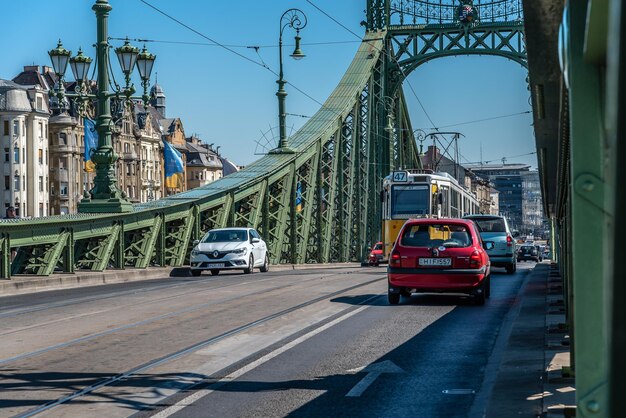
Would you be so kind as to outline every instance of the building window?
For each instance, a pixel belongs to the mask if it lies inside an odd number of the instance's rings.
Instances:
[[[9,122],[10,121],[6,120],[4,122],[4,135],[9,135],[10,131],[9,133]]]
[[[67,135],[64,133],[59,133],[59,145],[66,145],[67,143]]]
[[[68,194],[68,183],[66,182],[61,182],[60,187],[60,195],[63,196],[67,196]]]
[[[127,164],[126,165],[126,173],[127,175],[131,175],[131,164],[129,163]]]
[[[8,176],[4,176],[5,188],[5,190],[10,190],[10,176],[6,175]]]
[[[69,208],[66,206],[61,206],[60,209],[60,214],[63,215],[67,215],[69,212]]]
[[[19,136],[19,121],[15,120],[14,119],[13,128],[13,135],[15,136]]]
[[[43,100],[41,96],[37,96],[36,101],[36,106],[37,110],[43,110]]]
[[[42,217],[44,216],[44,208],[43,203],[39,203],[39,216]]]
[[[43,180],[43,176],[39,176],[39,191],[42,192],[43,192],[43,186],[44,182]]]
[[[43,149],[38,149],[38,160],[39,164],[43,164]]]
[[[42,122],[39,122],[38,127],[39,135],[39,139],[43,139],[44,135],[43,124]]]
[[[9,161],[10,163],[10,149],[8,148],[4,148],[4,161],[8,163]]]
[[[19,176],[16,171],[16,175],[14,177],[14,191],[19,191],[20,189],[20,176]]]
[[[20,160],[20,152],[18,147],[14,147],[14,163],[19,164]]]

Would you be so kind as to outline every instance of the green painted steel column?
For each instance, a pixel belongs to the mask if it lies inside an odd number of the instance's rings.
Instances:
[[[111,98],[109,77],[108,15],[112,9],[107,0],[97,0],[92,8],[97,16],[97,52],[98,72],[97,115],[96,129],[98,133],[98,146],[92,158],[96,165],[96,175],[94,181],[94,187],[90,192],[90,198],[81,200],[78,206],[79,212],[89,213],[118,212],[132,212],[132,205],[122,194],[118,188],[115,167],[117,159],[112,143],[112,138]]]
[[[571,183],[573,187],[571,198],[572,218],[571,253],[574,305],[574,339],[577,406],[577,415],[581,417],[607,417],[607,393],[608,355],[605,306],[608,300],[603,281],[605,268],[604,255],[606,231],[604,225],[605,202],[604,197],[605,189],[603,159],[604,134],[603,123],[603,82],[600,78],[600,69],[594,64],[585,61],[584,55],[588,2],[569,2],[565,10],[565,19],[569,28],[568,68],[570,108],[571,156]]]

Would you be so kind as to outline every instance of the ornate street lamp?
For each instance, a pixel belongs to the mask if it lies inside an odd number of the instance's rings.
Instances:
[[[292,8],[287,10],[281,17],[280,21],[279,42],[279,79],[277,80],[278,88],[276,95],[278,97],[279,111],[279,135],[280,135],[278,147],[269,153],[293,153],[294,151],[288,147],[286,131],[286,122],[285,99],[287,94],[284,88],[286,81],[283,77],[282,42],[282,36],[285,28],[290,27],[296,31],[295,42],[295,48],[293,52],[290,56],[297,60],[301,59],[305,57],[300,48],[300,38],[299,34],[301,29],[305,27],[307,23],[306,15],[299,9]]]
[[[98,143],[92,159],[96,166],[96,173],[93,189],[85,193],[85,198],[79,202],[78,211],[86,213],[121,212],[132,211],[132,205],[123,192],[118,189],[114,163],[118,160],[112,144],[112,134],[111,97],[120,100],[120,95],[124,96],[123,102],[124,106],[132,106],[132,99],[142,99],[146,107],[149,99],[148,90],[150,74],[156,57],[144,48],[141,52],[126,39],[124,45],[115,49],[126,82],[123,88],[116,86],[111,90],[109,54],[108,17],[112,8],[107,0],[96,0],[92,8],[96,15],[97,23],[97,93],[93,94],[88,83],[88,72],[92,59],[84,55],[80,48],[77,56],[70,58],[71,52],[64,49],[60,40],[57,47],[49,52],[54,70],[59,80],[50,95],[58,97],[62,109],[65,97],[74,98],[80,116],[86,116],[86,110],[93,101],[97,100],[96,130],[98,134]],[[75,93],[66,93],[64,87],[64,78],[68,62],[70,63],[77,84]],[[142,81],[143,91],[142,97],[132,97],[136,90],[131,82],[131,74],[136,64]]]

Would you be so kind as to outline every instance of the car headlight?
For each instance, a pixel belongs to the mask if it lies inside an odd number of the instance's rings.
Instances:
[[[231,251],[231,253],[239,255],[245,255],[247,251],[247,248],[243,247],[243,248],[236,249]]]

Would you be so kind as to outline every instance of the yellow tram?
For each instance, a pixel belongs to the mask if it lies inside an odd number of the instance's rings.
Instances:
[[[407,219],[428,217],[459,218],[465,215],[479,213],[479,204],[474,194],[463,186],[449,174],[444,172],[435,173],[430,170],[411,170],[409,171],[395,171],[384,179],[381,195],[382,205],[382,230],[383,256],[384,260],[388,260],[389,254],[401,228]]]

